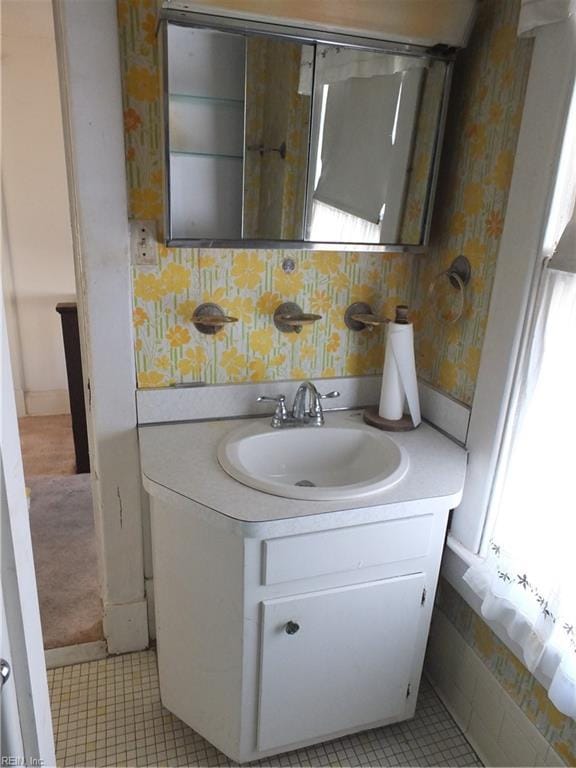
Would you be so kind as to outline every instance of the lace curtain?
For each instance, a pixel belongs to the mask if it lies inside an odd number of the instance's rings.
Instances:
[[[517,400],[509,429],[508,459],[501,462],[499,484],[496,492],[498,513],[486,559],[466,573],[465,580],[482,599],[482,616],[503,625],[511,638],[521,646],[526,666],[532,671],[538,670],[551,681],[549,695],[558,710],[576,718],[576,580],[574,573],[576,538],[576,275],[544,268],[539,310],[517,393]]]

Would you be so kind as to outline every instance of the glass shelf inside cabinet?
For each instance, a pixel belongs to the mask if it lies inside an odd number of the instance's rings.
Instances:
[[[243,101],[216,98],[196,97],[170,97],[169,106],[169,126],[170,136],[169,145],[172,152],[219,156],[242,157],[243,153],[244,118]]]
[[[175,100],[194,101],[202,103],[211,103],[225,105],[238,108],[243,110],[244,104],[244,99],[238,99],[213,97],[202,95],[197,95],[182,93],[169,93],[169,100]]]
[[[221,158],[235,160],[242,160],[244,156],[240,155],[233,155],[222,153],[195,152],[175,150],[170,150],[170,156],[206,157],[204,158]]]

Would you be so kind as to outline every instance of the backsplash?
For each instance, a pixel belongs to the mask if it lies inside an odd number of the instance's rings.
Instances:
[[[484,0],[469,48],[458,55],[430,251],[422,256],[330,252],[168,249],[161,246],[158,268],[134,268],[134,320],[138,386],[162,386],[201,379],[210,383],[380,373],[383,353],[383,331],[352,333],[342,323],[347,304],[359,299],[371,302],[375,311],[390,315],[396,303],[413,303],[416,330],[417,362],[421,377],[468,405],[472,400],[483,339],[497,254],[501,235],[532,45],[515,37],[519,1]],[[160,91],[155,9],[153,0],[117,0],[123,73],[127,179],[129,192],[129,217],[161,220],[162,211],[162,165]],[[440,323],[427,295],[429,281],[461,252],[472,261],[473,274],[463,318],[452,326]],[[275,307],[282,300],[298,301],[304,311],[322,314],[324,319],[299,335],[278,333],[270,321]],[[242,321],[211,338],[198,333],[189,320],[197,303],[213,300]],[[294,257],[298,268],[292,276],[279,269],[284,254]]]
[[[384,345],[382,331],[354,333],[344,325],[344,310],[353,301],[368,301],[376,312],[391,316],[396,303],[406,303],[411,265],[409,257],[330,252],[161,249],[160,268],[152,270],[134,268],[134,320],[136,339],[136,356],[139,386],[146,387],[201,380],[213,383],[315,378],[377,373],[382,370]],[[212,336],[202,334],[188,321],[195,307],[205,301],[215,302],[241,321]],[[277,306],[285,300],[297,301],[305,311],[322,315],[322,320],[303,328],[302,333],[281,334],[273,325],[272,316]],[[287,275],[280,264],[286,255],[296,260],[296,271]]]
[[[532,41],[518,39],[516,30],[519,4],[516,0],[484,0],[479,6],[478,20],[468,47],[458,54],[450,102],[445,142],[441,165],[430,250],[416,261],[413,298],[418,373],[426,380],[466,404],[472,403],[484,336],[497,257],[501,238],[531,56]],[[466,290],[466,301],[463,318],[452,325],[441,322],[428,294],[429,283],[460,254],[465,254],[472,264],[472,279]],[[445,279],[448,294],[456,293]]]
[[[576,765],[576,722],[558,711],[549,699],[545,689],[447,581],[440,579],[436,610],[441,610],[460,633],[468,644],[478,655],[507,692],[568,765]]]

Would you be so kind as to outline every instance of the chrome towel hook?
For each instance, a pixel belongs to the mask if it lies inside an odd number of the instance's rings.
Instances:
[[[447,269],[439,273],[431,282],[428,291],[428,296],[433,302],[440,320],[448,324],[452,324],[458,321],[462,317],[465,304],[465,287],[469,283],[471,276],[471,266],[467,257],[463,255],[459,255],[451,264]],[[438,290],[443,278],[447,278],[451,286],[458,291],[459,301],[457,310],[451,315],[444,314],[437,308]]]

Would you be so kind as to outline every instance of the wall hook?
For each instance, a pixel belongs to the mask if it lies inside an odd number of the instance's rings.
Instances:
[[[261,143],[257,145],[251,145],[247,146],[247,151],[257,151],[262,158],[264,154],[277,152],[282,159],[285,159],[287,154],[287,148],[286,143],[284,140],[279,147],[268,147]]]
[[[471,278],[471,264],[465,255],[459,255],[450,265],[447,269],[439,273],[431,282],[428,291],[428,297],[433,300],[434,305],[439,318],[443,322],[450,324],[457,322],[461,318],[463,314],[465,302],[465,288]],[[447,278],[451,286],[459,292],[459,302],[457,311],[452,315],[444,315],[438,311],[437,302],[437,298],[438,286],[443,278]]]
[[[222,329],[225,325],[238,322],[238,318],[226,315],[219,305],[212,303],[204,303],[197,307],[192,315],[191,320],[197,330],[201,333],[211,335],[215,334]]]
[[[285,302],[278,306],[274,312],[273,319],[275,327],[280,331],[286,333],[300,333],[304,325],[310,324],[322,319],[321,315],[306,313],[303,312],[300,306],[292,302]]]
[[[371,332],[376,328],[389,322],[389,319],[376,316],[373,312],[369,304],[362,302],[355,302],[349,306],[346,310],[344,317],[345,324],[350,330],[357,331],[367,330]]]

